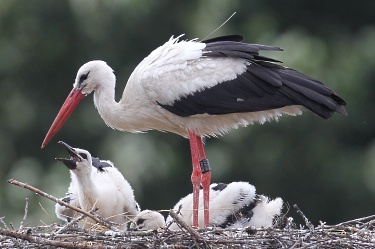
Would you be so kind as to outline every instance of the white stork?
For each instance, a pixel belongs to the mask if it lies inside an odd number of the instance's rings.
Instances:
[[[280,215],[283,204],[281,197],[270,201],[266,196],[256,194],[256,190],[254,186],[246,182],[233,182],[229,184],[215,183],[210,185],[210,216],[209,225],[224,228],[236,228],[248,226],[263,227],[270,227],[276,215]],[[180,216],[185,223],[192,226],[193,218],[193,197],[191,193],[178,202],[173,209],[176,213],[180,209]],[[201,229],[205,227],[204,221],[199,219],[198,225]],[[178,229],[178,225],[174,223],[169,227],[173,230]],[[203,207],[202,199],[200,199],[199,206],[200,213]],[[168,215],[167,222],[172,221],[172,218]]]
[[[166,223],[165,224],[165,219],[162,214],[156,211],[150,210],[144,210],[141,212],[135,217],[130,225],[131,230],[132,229],[143,230],[157,230],[157,229],[165,227]]]
[[[126,228],[126,223],[133,219],[140,211],[138,204],[135,200],[133,190],[130,185],[123,176],[113,164],[112,162],[92,157],[88,151],[77,148],[73,148],[64,142],[60,142],[70,155],[70,158],[57,158],[55,159],[61,161],[70,169],[71,181],[67,196],[63,200],[88,212],[95,207],[99,208],[97,212],[102,218],[107,218],[111,221],[122,225],[122,228]],[[57,204],[55,209],[57,217],[68,222],[74,216],[74,212],[67,208],[64,208]],[[86,222],[81,222],[81,226],[89,228],[90,224]]]
[[[275,218],[280,215],[283,204],[283,201],[280,197],[270,201],[265,195],[256,195],[254,186],[246,182],[233,182],[229,184],[219,183],[210,184],[210,217],[209,226],[225,228],[241,228],[249,226],[253,226],[257,228],[266,227],[271,227]],[[144,210],[136,216],[133,222],[135,227],[141,230],[157,229],[165,226],[165,222],[163,217],[158,211]],[[192,225],[193,219],[193,196],[190,194],[181,199],[173,208],[174,212],[179,212],[179,217],[188,225]],[[199,227],[203,229],[205,225],[201,215],[199,217]],[[174,222],[169,228],[172,230],[177,230],[181,228]],[[202,198],[200,198],[200,213],[203,206]],[[173,220],[169,215],[167,221],[167,223]]]
[[[117,103],[114,98],[116,78],[112,69],[104,61],[91,61],[83,65],[78,71],[73,88],[60,110],[42,144],[42,149],[59,130],[84,96],[94,92],[94,103],[100,115],[108,126],[118,130],[137,133],[152,130],[172,132],[190,139],[193,168],[191,179],[193,184],[194,202],[194,226],[198,224],[198,198],[200,184],[203,188],[205,203],[205,223],[209,225],[209,188],[211,176],[209,165],[205,155],[202,138],[221,135],[234,128],[251,124],[255,122],[263,123],[268,120],[277,119],[284,114],[299,115],[303,106],[326,120],[336,112],[346,115],[345,101],[320,82],[295,70],[279,65],[277,60],[260,55],[259,50],[280,51],[280,48],[257,44],[242,43],[243,37],[238,35],[229,35],[200,42],[196,40],[181,40],[173,37],[163,45],[157,48],[136,67],[128,81],[121,100]]]

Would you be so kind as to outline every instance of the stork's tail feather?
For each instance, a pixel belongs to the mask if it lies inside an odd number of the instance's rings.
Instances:
[[[347,112],[345,108],[346,102],[340,97],[327,87],[321,82],[310,77],[295,70],[287,68],[281,69],[276,69],[281,77],[282,82],[285,87],[280,87],[280,92],[291,99],[292,99],[297,103],[305,107],[323,118],[327,119],[333,116],[334,112],[337,112],[343,115],[348,116]]]

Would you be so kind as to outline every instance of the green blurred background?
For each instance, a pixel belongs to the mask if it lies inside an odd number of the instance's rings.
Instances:
[[[65,195],[70,180],[67,168],[53,158],[67,155],[56,142],[62,140],[75,147],[88,149],[94,156],[113,161],[133,187],[138,201],[143,209],[169,209],[183,196],[191,192],[191,161],[188,141],[176,135],[153,131],[145,134],[131,134],[112,130],[104,124],[93,105],[92,96],[85,98],[62,129],[44,150],[40,149],[42,140],[71,88],[77,71],[82,64],[93,59],[105,60],[116,72],[117,80],[116,97],[120,98],[128,77],[139,62],[153,50],[174,35],[186,34],[184,39],[205,38],[234,12],[238,13],[214,35],[243,34],[248,42],[282,47],[285,51],[266,54],[283,61],[285,65],[299,70],[324,82],[348,102],[348,117],[337,115],[326,121],[309,112],[297,117],[283,117],[278,121],[232,131],[219,139],[211,138],[206,141],[206,152],[211,163],[213,182],[248,181],[256,186],[257,192],[273,197],[279,196],[292,206],[295,202],[316,225],[320,220],[333,223],[374,214],[375,210],[375,21],[375,1],[291,1],[241,1],[237,0],[225,1],[148,1],[144,0],[110,1],[75,0],[70,1],[2,0],[0,4],[0,215],[17,227],[23,216],[25,197],[31,198],[27,223],[34,226],[59,220],[54,216],[54,203],[30,192],[7,183],[7,179],[13,178],[30,184],[58,197]],[[299,219],[292,207],[288,214]]]

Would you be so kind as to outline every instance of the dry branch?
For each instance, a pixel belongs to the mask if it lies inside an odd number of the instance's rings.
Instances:
[[[200,234],[191,227],[186,224],[173,210],[170,210],[170,215],[174,220],[175,222],[179,224],[179,226],[183,228],[192,235],[192,238],[196,247],[199,249],[199,247],[197,241],[197,240],[204,241]]]
[[[63,206],[67,207],[84,215],[92,219],[96,222],[112,230],[112,226],[107,222],[106,222],[102,219],[100,219],[92,214],[81,209],[71,205],[55,197],[36,188],[25,183],[23,183],[13,179],[8,179],[8,183],[27,189],[42,196],[55,202]]]
[[[26,220],[28,212],[28,208],[29,200],[28,198],[25,198],[26,203],[25,204],[25,210],[23,218],[20,224],[20,226],[19,230],[21,230],[23,227],[24,223]]]
[[[40,236],[33,236],[31,235],[27,232],[26,234],[19,232],[0,228],[0,234],[6,236],[13,237],[13,238],[25,240],[38,245],[50,245],[58,247],[71,248],[87,248],[87,245],[79,245],[78,243],[74,242],[64,242],[53,240],[41,238]]]

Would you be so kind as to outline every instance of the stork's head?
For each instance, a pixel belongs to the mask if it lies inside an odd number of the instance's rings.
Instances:
[[[94,91],[103,88],[114,87],[116,79],[112,68],[108,66],[106,62],[98,60],[88,62],[82,66],[78,71],[72,90],[63,104],[53,123],[48,132],[42,144],[43,149],[47,144],[59,130],[83,98],[84,97]]]
[[[152,229],[155,230],[164,227],[166,225],[164,217],[159,212],[150,210],[144,210],[137,215],[133,221],[133,224],[130,225],[130,228],[136,230],[148,230]]]
[[[57,158],[55,159],[62,162],[71,170],[75,170],[89,172],[92,170],[92,166],[96,168],[98,172],[106,172],[105,168],[109,167],[113,167],[113,163],[109,161],[103,160],[98,159],[100,158],[92,157],[91,154],[86,150],[72,147],[66,143],[62,141],[57,142],[62,145],[67,151],[70,156],[70,158]]]
[[[90,93],[107,84],[111,84],[115,81],[115,77],[114,72],[112,68],[108,66],[106,62],[98,60],[90,61],[85,64],[78,70],[74,85],[73,86],[73,90],[80,91],[84,95],[90,94]]]
[[[56,160],[63,162],[70,170],[74,170],[88,172],[92,171],[91,170],[92,160],[91,154],[87,151],[82,149],[76,148],[74,148],[64,142],[60,141],[61,142],[57,142],[62,145],[66,150],[70,156],[70,158],[56,158]]]

